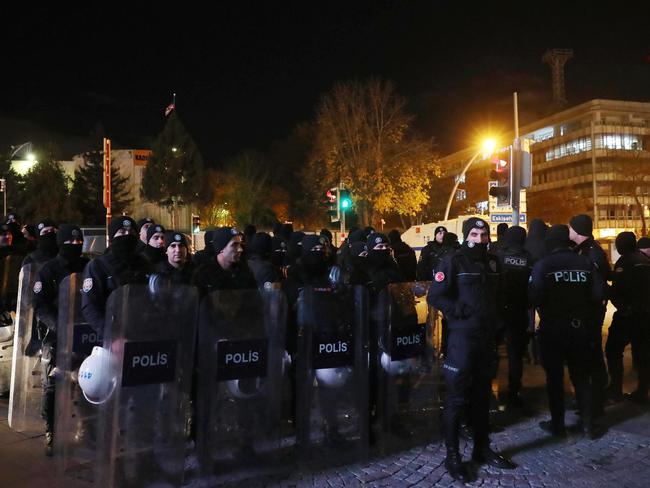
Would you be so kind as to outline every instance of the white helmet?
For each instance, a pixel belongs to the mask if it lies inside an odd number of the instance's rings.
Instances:
[[[14,333],[14,325],[10,325],[8,326],[1,326],[0,329],[0,342],[6,342],[12,339],[13,339]]]
[[[345,385],[352,373],[351,367],[340,367],[338,368],[325,368],[316,370],[316,377],[319,384],[333,388],[339,388]]]
[[[96,404],[104,403],[112,394],[116,386],[117,382],[116,378],[110,376],[112,369],[109,362],[111,357],[109,351],[99,346],[95,346],[92,351],[91,355],[86,358],[82,363],[79,369],[78,377],[79,385],[82,390],[84,396],[89,403]]]
[[[381,364],[383,369],[391,376],[401,375],[408,374],[409,372],[417,367],[418,362],[417,358],[409,358],[402,360],[398,360],[392,361],[390,355],[385,352],[383,352],[381,356]]]
[[[247,399],[252,398],[259,394],[264,385],[264,379],[260,377],[252,378],[229,380],[227,383],[228,390],[233,397],[243,399]]]

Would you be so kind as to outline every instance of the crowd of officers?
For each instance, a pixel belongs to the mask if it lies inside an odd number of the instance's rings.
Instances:
[[[295,308],[301,288],[307,285],[331,285],[333,279],[346,285],[364,285],[374,297],[391,282],[431,281],[427,301],[443,314],[442,370],[446,388],[442,425],[447,452],[446,467],[453,478],[464,482],[470,478],[459,452],[459,434],[462,421],[471,429],[474,444],[472,460],[505,469],[516,467],[511,461],[489,448],[489,406],[492,380],[497,376],[497,344],[506,343],[508,359],[508,402],[515,407],[522,406],[523,357],[531,338],[537,341],[546,373],[551,420],[540,423],[540,427],[554,436],[565,437],[563,371],[566,363],[575,391],[584,432],[593,437],[599,433],[595,421],[602,413],[606,402],[622,400],[623,350],[631,342],[639,388],[629,396],[637,402],[647,402],[650,380],[649,346],[650,237],[638,239],[630,232],[621,232],[615,242],[620,257],[611,270],[606,254],[592,236],[592,221],[586,214],[573,217],[568,225],[547,226],[542,220],[532,220],[528,234],[522,227],[499,225],[497,241],[490,242],[488,223],[477,217],[463,222],[463,241],[443,227],[436,227],[433,239],[422,249],[419,259],[395,229],[386,235],[371,228],[352,229],[339,249],[334,246],[331,233],[324,228],[318,235],[294,231],[291,224],[276,224],[271,233],[259,232],[250,224],[241,232],[227,226],[205,232],[205,249],[192,254],[186,234],[169,230],[147,218],[136,222],[128,216],[115,217],[108,226],[109,246],[105,253],[89,261],[82,254],[83,234],[79,226],[44,220],[33,226],[21,226],[17,214],[9,214],[0,228],[0,258],[10,254],[25,254],[24,264],[35,263],[39,268],[33,291],[36,324],[26,354],[35,355],[40,349],[43,367],[43,415],[46,425],[46,449],[50,454],[54,432],[54,379],[58,285],[70,273],[84,272],[82,306],[85,318],[98,333],[103,331],[106,302],[112,290],[129,283],[147,283],[151,274],[165,275],[172,283],[195,285],[202,296],[221,289],[264,289],[281,282],[291,310]],[[608,299],[617,308],[608,335],[605,365],[601,334]],[[295,353],[295,325],[290,319],[286,345],[290,354]],[[341,273],[331,273],[335,265]]]

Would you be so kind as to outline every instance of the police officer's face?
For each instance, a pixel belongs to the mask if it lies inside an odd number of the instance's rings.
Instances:
[[[178,242],[172,242],[167,248],[166,254],[167,252],[168,261],[172,266],[176,266],[184,264],[187,258],[188,252],[185,246]]]
[[[221,257],[220,260],[221,264],[228,267],[239,262],[243,251],[242,242],[241,236],[234,236],[224,248],[220,253]]]
[[[139,235],[140,240],[146,244],[147,242],[147,229],[153,225],[153,223],[146,223],[144,224],[143,224],[140,230]]]
[[[578,243],[580,239],[580,235],[570,226],[569,227],[569,239],[574,242],[577,243]]]
[[[435,236],[435,241],[439,243],[440,244],[442,244],[445,233],[444,231],[439,231]]]
[[[157,232],[153,234],[149,240],[148,244],[152,247],[156,248],[160,248],[164,247],[165,242],[164,241],[164,234],[159,232]]]
[[[41,229],[39,234],[42,236],[48,234],[52,233],[56,233],[57,231],[56,227],[52,226],[46,226]]]
[[[474,228],[470,230],[470,231],[467,237],[467,242],[472,242],[476,244],[487,244],[489,241],[489,235],[487,229],[483,228],[484,229]]]

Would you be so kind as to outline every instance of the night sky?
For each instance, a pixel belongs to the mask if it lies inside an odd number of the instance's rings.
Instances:
[[[426,137],[434,137],[442,154],[465,147],[477,131],[488,126],[503,130],[512,130],[512,91],[519,91],[521,124],[536,119],[546,111],[551,98],[550,69],[540,60],[547,47],[573,48],[576,56],[566,65],[566,87],[570,106],[592,98],[605,98],[650,101],[650,2],[619,2],[603,8],[590,1],[569,8],[565,2],[498,8],[493,5],[475,6],[473,2],[422,1],[348,2],[257,2],[201,3],[199,7],[161,7],[162,2],[144,5],[104,2],[98,6],[65,7],[62,1],[44,7],[10,11],[1,6],[2,26],[0,48],[3,65],[0,104],[0,126],[14,128],[0,133],[2,147],[35,138],[27,132],[36,126],[67,136],[88,137],[99,123],[119,147],[144,147],[165,123],[162,113],[176,91],[178,112],[210,165],[249,147],[264,151],[272,141],[286,137],[295,125],[312,117],[319,98],[335,81],[376,76],[395,81],[398,92],[409,99],[409,110],[417,116],[417,129]]]

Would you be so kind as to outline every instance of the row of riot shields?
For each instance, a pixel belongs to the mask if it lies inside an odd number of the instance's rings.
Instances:
[[[97,334],[85,321],[81,312],[82,276],[73,274],[60,284],[57,364],[55,454],[59,467],[67,474],[104,486],[180,486],[183,481],[189,436],[189,405],[194,404],[197,458],[202,476],[212,476],[244,469],[251,473],[265,465],[273,465],[286,451],[326,463],[362,458],[368,454],[370,436],[382,450],[431,440],[434,431],[436,396],[431,322],[426,303],[427,283],[396,283],[372,298],[363,286],[341,290],[305,286],[296,305],[298,347],[292,357],[286,351],[287,304],[281,289],[216,291],[199,301],[196,288],[151,280],[149,285],[126,285],[112,293],[107,303],[104,335]],[[15,411],[36,416],[28,394],[15,394]],[[21,388],[31,392],[26,369]],[[295,404],[295,418],[287,412],[286,405]],[[24,284],[33,277],[23,269]]]
[[[0,262],[0,378],[0,393],[5,394],[10,391],[14,350],[14,343],[16,328],[16,316],[19,280],[22,262],[25,257],[22,255],[9,255],[4,257]]]

